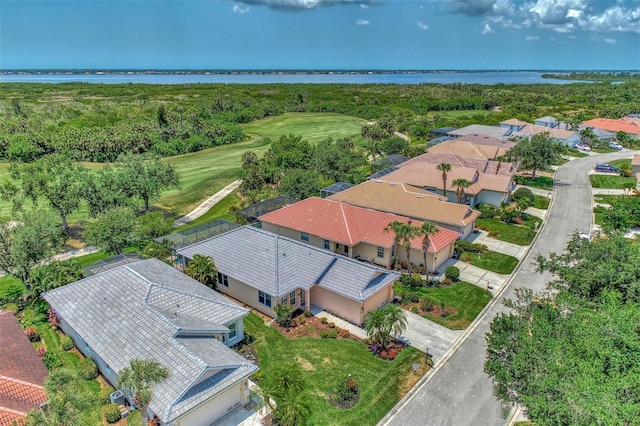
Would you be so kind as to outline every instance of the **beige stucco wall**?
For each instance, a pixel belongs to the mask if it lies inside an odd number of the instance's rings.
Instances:
[[[488,204],[499,207],[501,206],[502,202],[508,202],[508,192],[500,192],[485,190],[481,190],[477,197],[477,204]]]
[[[276,299],[272,295],[272,308],[263,305],[258,302],[258,290],[243,283],[231,277],[228,277],[229,287],[225,287],[219,284],[217,288],[220,292],[224,293],[234,298],[271,317],[276,317],[273,308],[276,303]]]
[[[391,252],[391,248],[384,247],[384,257],[378,257],[378,246],[375,246],[368,243],[361,242],[353,247],[353,257],[359,256],[361,259],[369,261],[381,266],[385,267],[391,265],[392,261]]]
[[[247,391],[244,386],[244,381],[241,381],[223,392],[205,402],[171,424],[177,426],[209,426],[235,408],[247,403]]]
[[[376,309],[382,305],[391,302],[393,299],[393,285],[389,285],[365,301],[364,305],[364,309],[362,312],[362,321],[364,321],[364,318],[368,312]]]
[[[319,248],[324,249],[324,239],[316,235],[309,234],[309,241],[303,241],[301,238],[301,232],[293,229],[269,223],[262,222],[262,229],[308,244]],[[329,250],[335,252],[342,254],[345,252],[344,248],[345,246],[332,241],[330,241]],[[352,247],[347,246],[348,254],[349,258],[354,256]]]
[[[311,303],[314,305],[331,312],[342,318],[359,325],[363,322],[364,318],[369,311],[378,307],[384,303],[392,301],[393,295],[393,289],[391,284],[368,299],[365,303],[361,303],[334,293],[318,286],[311,287]]]

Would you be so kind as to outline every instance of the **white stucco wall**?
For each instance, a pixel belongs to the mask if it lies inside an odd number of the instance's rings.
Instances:
[[[247,391],[244,386],[244,380],[221,393],[192,410],[182,417],[171,423],[174,426],[209,426],[236,408],[247,403]]]
[[[478,204],[482,203],[483,204],[488,204],[493,205],[497,207],[501,206],[502,202],[506,202],[508,199],[508,193],[504,192],[497,192],[495,191],[481,190],[476,199]]]

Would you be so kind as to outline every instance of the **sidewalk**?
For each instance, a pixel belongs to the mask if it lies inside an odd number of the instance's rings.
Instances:
[[[331,314],[324,311],[320,308],[316,306],[312,305],[310,309],[311,313],[316,317],[323,318],[321,317],[326,317],[329,322],[333,322],[337,327],[348,330],[352,334],[362,339],[367,339],[368,336],[365,330],[359,327]]]
[[[477,230],[480,232],[471,235],[468,241],[479,244],[483,244],[487,246],[489,250],[513,256],[520,260],[524,257],[529,246],[523,246],[499,240],[489,237],[487,231]]]
[[[203,215],[214,205],[239,187],[242,181],[243,180],[238,179],[225,187],[210,197],[193,210],[174,222],[174,228],[185,224]]]
[[[625,195],[625,190],[623,189],[619,189],[597,188],[592,188],[592,194],[595,195]],[[629,191],[627,191],[628,195]]]
[[[460,271],[459,281],[464,281],[482,288],[486,289],[488,283],[492,294],[498,293],[501,287],[506,283],[510,276],[510,274],[499,274],[470,264],[456,259],[450,259],[439,268],[439,275],[444,273],[440,271],[444,271],[447,266],[456,266]]]

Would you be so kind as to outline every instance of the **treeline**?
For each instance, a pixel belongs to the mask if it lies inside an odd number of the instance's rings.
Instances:
[[[415,85],[279,84],[253,85],[188,84],[180,85],[148,85],[140,84],[100,85],[77,83],[56,85],[17,83],[0,83],[0,160],[30,161],[47,154],[64,152],[74,160],[102,162],[114,161],[120,154],[151,152],[164,157],[245,140],[245,135],[240,124],[288,112],[329,112],[376,120],[386,114],[395,120],[398,129],[415,138],[426,138],[430,130],[444,126],[459,127],[474,123],[493,125],[512,117],[530,121],[546,114],[579,121],[599,116],[617,118],[640,110],[640,82],[630,81],[623,84],[513,85],[423,84]],[[472,114],[450,117],[440,112],[461,110],[500,110],[491,114]]]

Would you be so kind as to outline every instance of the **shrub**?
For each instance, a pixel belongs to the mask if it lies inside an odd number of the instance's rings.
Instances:
[[[48,370],[51,371],[61,366],[63,364],[53,351],[46,351],[46,349],[44,355],[42,358],[43,363]],[[44,346],[43,349],[45,349]]]
[[[531,200],[532,201],[536,200],[535,199],[534,195],[530,189],[528,188],[521,187],[516,190],[513,194],[513,199],[516,200],[523,198],[527,198]]]
[[[305,324],[307,320],[305,316],[302,316],[298,318],[298,322],[300,325],[304,325]]]
[[[328,323],[328,319],[325,317],[321,317],[321,319],[320,320],[322,324],[326,324]]]
[[[417,306],[413,306],[411,309],[411,312],[415,314],[418,314],[419,312],[419,310]]]
[[[71,337],[67,335],[63,335],[62,337],[61,335],[60,342],[61,346],[64,351],[68,351],[74,347],[74,343]]]
[[[413,290],[408,290],[403,293],[402,299],[404,303],[416,303],[419,301],[420,295],[419,291]]]
[[[498,215],[499,210],[494,206],[490,205],[483,205],[481,206],[477,206],[477,207],[481,214],[480,217],[482,219],[491,219]]]
[[[36,342],[40,340],[40,333],[38,329],[34,326],[28,326],[24,331],[27,336],[31,342]]]
[[[316,330],[316,328],[312,325],[310,324],[306,326],[305,327],[304,329],[306,333],[311,334],[315,334]]]
[[[453,280],[450,278],[446,278],[443,280],[443,284],[445,285],[449,285],[453,284]]]
[[[404,285],[408,286],[410,285],[415,286],[419,286],[422,284],[422,280],[421,275],[416,273],[417,274],[411,274],[411,281],[409,278],[409,274],[402,274],[400,280],[400,282]]]
[[[276,320],[280,325],[284,327],[289,326],[292,316],[293,312],[293,308],[290,304],[286,303],[281,303],[275,306],[274,310],[276,314]]]
[[[48,321],[55,330],[58,326],[60,322],[57,316],[54,311],[50,308],[47,312],[48,317]]]
[[[471,260],[472,259],[470,254],[466,252],[462,252],[464,253],[460,254],[460,258],[459,256],[460,261],[466,262],[470,262]]]
[[[36,350],[39,357],[42,358],[44,357],[47,351],[45,346],[38,346]]]
[[[348,330],[344,329],[340,329],[339,332],[338,331],[340,337],[345,339],[350,337],[350,332]]]
[[[15,314],[19,311],[19,308],[17,304],[15,303],[8,303],[2,306],[2,310],[9,311]]]
[[[445,270],[445,276],[446,278],[452,280],[450,281],[455,281],[459,278],[460,272],[460,271],[457,267],[453,266],[448,266]]]
[[[455,242],[454,253],[461,254],[465,252],[476,253],[483,253],[488,251],[487,245],[474,243],[462,240],[459,240]]]
[[[421,306],[422,310],[426,312],[430,312],[433,310],[434,306],[434,305],[430,300],[425,298],[420,301]]]
[[[121,417],[119,408],[118,404],[114,403],[111,403],[103,407],[103,413],[105,417],[105,420],[109,423],[115,423],[119,421]]]
[[[321,338],[326,339],[336,339],[338,336],[338,332],[334,329],[330,330],[321,330],[319,334]]]
[[[135,410],[130,413],[126,418],[126,424],[132,426],[143,426],[142,423],[141,414],[139,410]]]
[[[99,392],[98,395],[101,405],[106,405],[111,403],[110,395],[116,390],[114,388],[110,386],[105,386],[107,387],[102,387]]]
[[[336,327],[335,323],[331,322],[328,323],[329,328],[334,328]]]
[[[95,379],[98,375],[98,370],[96,365],[94,361],[90,358],[84,358],[78,365],[78,367],[80,376],[86,380],[91,380]]]
[[[312,316],[312,314],[309,310],[305,310],[304,312],[304,316],[308,318]]]

